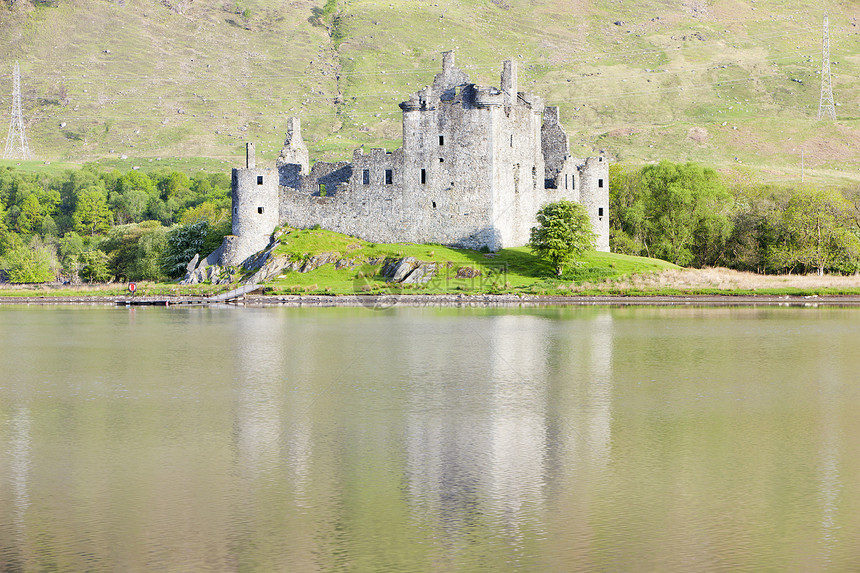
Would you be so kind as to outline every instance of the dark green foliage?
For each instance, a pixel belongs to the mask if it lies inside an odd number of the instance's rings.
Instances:
[[[558,276],[562,275],[564,268],[584,253],[593,248],[595,238],[587,212],[581,204],[563,200],[546,205],[537,212],[538,225],[531,229],[529,246],[536,255],[550,262],[555,269]]]
[[[80,255],[84,252],[85,248],[83,238],[75,232],[70,232],[65,234],[63,238],[59,240],[58,253],[62,270],[66,275],[77,276],[80,269]]]
[[[0,168],[0,256],[19,249],[38,237],[40,247],[49,255],[51,278],[43,272],[15,271],[18,278],[52,280],[59,259],[62,272],[69,276],[86,275],[87,280],[103,281],[114,277],[131,280],[164,280],[166,275],[162,267],[168,229],[174,224],[205,221],[207,228],[202,247],[206,255],[217,247],[225,234],[230,233],[230,178],[224,173],[198,174],[191,178],[182,173],[166,170],[157,171],[148,175],[134,170],[125,173],[101,170],[97,165],[87,164],[81,169],[52,176],[18,171],[13,168]],[[34,268],[20,251],[12,254],[12,259],[21,269]]]
[[[111,274],[118,280],[165,280],[166,276],[159,263],[167,244],[166,238],[167,230],[156,221],[149,221],[138,224],[130,224],[113,227],[109,232],[105,241],[100,245],[100,249],[109,255],[108,267]]]
[[[860,266],[860,193],[856,190],[840,191],[768,185],[727,189],[715,171],[692,164],[682,165],[663,162],[636,170],[626,170],[618,165],[611,165],[610,190],[610,244],[613,251],[628,254],[654,256],[693,267],[720,266],[763,273],[855,272]]]
[[[641,170],[639,184],[639,196],[633,208],[637,213],[637,225],[641,230],[643,244],[648,254],[680,265],[706,266],[718,263],[731,230],[730,214],[732,205],[732,198],[714,170],[693,163],[679,164],[663,161],[656,165],[648,165]]]
[[[162,256],[162,268],[167,275],[172,278],[180,277],[185,273],[187,265],[195,254],[208,255],[208,252],[203,252],[210,225],[208,221],[204,220],[172,229],[167,235],[166,240],[167,244]]]

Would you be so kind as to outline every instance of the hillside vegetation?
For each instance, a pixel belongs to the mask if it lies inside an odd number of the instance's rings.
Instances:
[[[860,62],[855,2],[824,4],[795,0],[780,2],[683,0],[672,2],[660,0],[436,0],[430,4],[406,0],[114,0],[7,0],[0,13],[0,108],[10,109],[12,65],[20,60],[26,120],[32,149],[39,159],[57,161],[110,160],[113,167],[126,168],[161,158],[211,158],[200,167],[225,168],[238,162],[244,140],[256,140],[263,159],[275,159],[290,115],[302,117],[305,137],[314,158],[345,158],[357,145],[398,147],[400,135],[400,101],[433,80],[444,50],[456,49],[458,62],[477,83],[497,85],[501,59],[512,58],[520,63],[520,89],[534,92],[560,107],[575,156],[603,151],[614,159],[634,164],[664,159],[701,162],[718,167],[732,179],[799,180],[802,151],[807,182],[848,184],[860,180],[858,113]],[[837,104],[838,121],[817,121],[820,87],[822,16],[829,9],[834,98]]]

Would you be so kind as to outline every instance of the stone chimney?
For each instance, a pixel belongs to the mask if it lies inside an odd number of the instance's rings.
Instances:
[[[246,142],[246,168],[256,168],[255,149],[255,144],[252,142]]]
[[[506,94],[505,101],[506,105],[512,105],[516,103],[517,99],[518,86],[517,71],[517,67],[516,62],[507,59],[503,64],[503,68],[501,76],[501,84],[500,89]]]
[[[302,144],[301,129],[301,123],[299,118],[295,117],[290,117],[288,120],[286,137],[287,141],[285,143],[292,141],[296,142],[296,144]]]
[[[443,73],[448,72],[455,67],[455,55],[454,51],[447,51],[442,53],[443,59]]]

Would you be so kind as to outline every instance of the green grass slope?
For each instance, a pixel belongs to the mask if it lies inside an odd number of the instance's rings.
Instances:
[[[438,0],[426,3],[409,0],[246,0],[213,2],[209,0],[59,0],[56,7],[19,2],[0,11],[0,107],[9,109],[12,65],[21,61],[25,113],[34,152],[42,159],[77,161],[110,157],[111,161],[211,157],[206,167],[237,164],[244,140],[255,140],[264,159],[274,159],[281,145],[287,116],[300,116],[314,158],[345,158],[357,145],[393,147],[400,145],[400,101],[430,82],[440,66],[440,51],[456,49],[458,63],[477,83],[497,85],[501,59],[512,58],[520,63],[520,87],[560,106],[575,156],[603,151],[615,159],[636,163],[665,159],[709,163],[737,176],[779,181],[799,179],[802,152],[807,180],[830,183],[860,181],[860,87],[860,47],[855,2],[838,3],[682,0],[670,3],[660,0]],[[829,9],[834,98],[837,104],[837,122],[817,121],[820,85],[822,16]]]
[[[322,229],[291,230],[280,237],[281,243],[273,253],[277,256],[288,256],[292,260],[303,260],[325,253],[334,253],[336,257],[352,261],[352,265],[338,268],[332,262],[307,273],[288,271],[266,285],[269,294],[292,293],[307,293],[352,294],[387,292],[421,294],[474,293],[539,293],[570,294],[570,285],[624,278],[632,274],[680,268],[673,264],[661,260],[610,253],[590,252],[558,279],[551,265],[535,256],[526,247],[503,249],[495,253],[483,253],[471,250],[450,248],[434,244],[377,244]],[[385,260],[397,260],[406,257],[413,257],[421,262],[436,263],[438,271],[429,282],[421,285],[388,283],[380,274]]]

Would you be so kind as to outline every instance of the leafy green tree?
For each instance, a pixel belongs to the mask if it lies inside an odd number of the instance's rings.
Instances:
[[[29,234],[40,228],[43,216],[42,208],[35,194],[29,194],[22,202],[17,220],[17,230],[22,233]]]
[[[732,198],[714,170],[694,163],[679,164],[663,161],[658,164],[645,166],[641,172],[641,207],[644,218],[644,244],[649,255],[664,259],[680,265],[702,266],[718,262],[725,248],[726,242],[731,232],[731,218]]]
[[[79,254],[80,270],[80,275],[82,279],[88,282],[106,282],[112,277],[108,267],[109,258],[107,254],[98,249],[87,250]]]
[[[562,275],[564,268],[585,252],[593,248],[595,238],[586,209],[580,204],[565,200],[544,205],[537,213],[538,226],[531,228],[529,247],[538,256],[549,261],[553,266],[558,276]]]
[[[167,173],[158,174],[159,179],[157,185],[163,200],[176,199],[183,204],[187,199],[191,198],[191,189],[192,183],[188,176],[181,172],[173,171]]]
[[[770,247],[769,256],[773,265],[791,270],[816,270],[820,276],[828,269],[834,269],[851,271],[856,270],[860,259],[860,240],[848,230],[850,203],[837,191],[807,190],[795,190],[781,214],[782,233],[779,241]]]
[[[213,201],[204,201],[204,202],[183,211],[178,222],[183,225],[187,225],[198,221],[205,220],[210,222],[210,224],[216,225],[228,218],[229,209],[219,208]]]
[[[165,274],[161,268],[160,263],[162,253],[166,247],[166,236],[167,230],[156,221],[149,221],[138,224],[131,224],[112,227],[106,239],[99,248],[109,254],[109,269],[112,275],[119,279],[138,280],[158,280],[164,278]]]
[[[123,193],[117,192],[111,192],[109,204],[115,215],[115,219],[118,224],[124,224],[137,222],[141,221],[145,213],[151,197],[144,191],[135,189],[131,189]]]
[[[130,280],[138,280],[163,281],[168,278],[161,264],[163,254],[167,247],[167,229],[159,225],[150,229],[141,236],[137,244],[135,261],[129,273]]]
[[[59,233],[59,228],[55,221],[51,215],[45,215],[42,219],[41,224],[41,228],[40,233],[42,237],[57,237]]]
[[[41,283],[53,281],[56,277],[52,270],[53,253],[50,247],[39,243],[32,243],[28,246],[21,245],[11,250],[4,255],[2,265],[11,283]]]
[[[81,268],[80,255],[84,252],[85,248],[83,238],[75,232],[68,232],[60,239],[58,247],[60,262],[64,273],[77,277]]]
[[[89,187],[78,194],[76,205],[73,215],[74,228],[76,232],[92,236],[106,232],[110,226],[112,215],[107,203],[107,199],[103,190],[97,187]]]
[[[645,207],[640,187],[641,171],[625,169],[620,163],[612,163],[609,167],[609,209],[610,245],[612,252],[633,255],[647,254],[643,240],[646,220]]]
[[[138,171],[131,171],[118,177],[109,197],[109,203],[115,214],[115,219],[118,224],[124,224],[143,220],[151,201],[158,198],[158,190],[154,182],[145,174]]]
[[[0,200],[0,236],[7,231],[7,227],[6,222],[7,213],[2,200]]]

